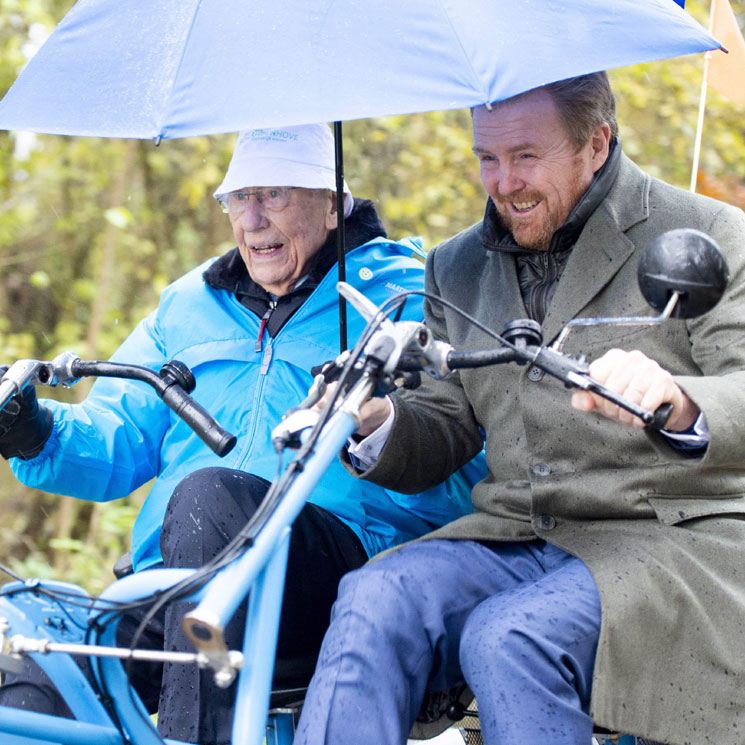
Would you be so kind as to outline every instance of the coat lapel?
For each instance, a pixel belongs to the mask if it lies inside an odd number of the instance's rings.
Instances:
[[[624,235],[632,226],[648,218],[649,214],[648,202],[650,178],[623,155],[617,179],[607,197],[586,223],[567,263],[543,323],[544,343],[548,344],[554,339],[569,320],[581,314],[582,309],[604,288],[634,252],[634,244]]]
[[[487,311],[481,315],[481,320],[495,332],[501,333],[506,323],[517,318],[527,318],[528,314],[521,295],[514,258],[514,254],[498,251],[488,251],[487,256],[487,263],[479,281],[479,307]]]

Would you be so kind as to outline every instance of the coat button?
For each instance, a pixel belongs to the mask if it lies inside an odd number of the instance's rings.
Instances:
[[[528,371],[527,375],[529,380],[533,382],[538,382],[542,380],[545,374],[543,370],[535,366],[531,366]]]
[[[556,525],[556,521],[553,516],[544,514],[539,516],[538,521],[539,527],[545,530],[549,530],[553,529]]]
[[[551,473],[551,469],[549,465],[545,463],[536,463],[533,468],[533,474],[540,476],[547,476]]]

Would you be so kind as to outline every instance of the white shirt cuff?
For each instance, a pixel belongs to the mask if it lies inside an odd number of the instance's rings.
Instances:
[[[363,471],[373,466],[376,462],[390,434],[395,416],[393,405],[391,404],[389,414],[384,423],[368,436],[357,442],[350,438],[347,443],[347,449],[352,463],[358,470]]]
[[[705,414],[701,411],[692,427],[693,432],[688,431],[684,433],[674,432],[663,430],[661,432],[665,437],[686,446],[693,448],[699,448],[708,445],[710,439],[710,435],[707,424]]]

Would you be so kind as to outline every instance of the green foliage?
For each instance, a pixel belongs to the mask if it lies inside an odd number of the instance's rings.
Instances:
[[[690,56],[625,68],[611,72],[611,80],[617,97],[619,123],[625,151],[646,171],[683,188],[689,189],[703,73],[703,55]],[[715,195],[745,208],[736,186],[745,182],[745,130],[742,107],[729,102],[709,87],[707,93],[699,171],[704,177],[699,183],[699,191],[707,191],[701,184],[724,185]],[[687,0],[686,10],[704,26],[708,26],[709,3],[698,0]],[[730,0],[742,27],[745,28],[745,0]],[[745,85],[745,70],[741,77]]]
[[[350,122],[344,125],[345,171],[353,193],[375,200],[390,234],[396,238],[414,234],[423,236],[427,248],[479,220],[483,216],[484,200],[475,159],[471,152],[470,115],[468,111],[449,111]]]
[[[143,316],[157,304],[159,293],[168,283],[210,256],[233,246],[230,226],[210,195],[226,169],[235,136],[213,136],[161,143],[60,137],[0,132],[0,364],[24,357],[49,358],[68,348],[87,358],[109,356]],[[374,199],[392,237],[422,234],[427,248],[482,218],[484,197],[471,147],[470,116],[465,110],[383,118],[345,123],[345,172],[355,195]],[[54,576],[80,583],[95,592],[111,580],[110,567],[128,545],[129,529],[147,488],[124,500],[100,506],[25,489],[14,480],[6,463],[0,463],[0,560],[24,575]],[[689,183],[704,58],[698,55],[612,71],[625,151],[651,173],[687,189]],[[718,196],[745,207],[745,132],[743,110],[708,91],[701,162],[701,183]],[[72,0],[0,0],[0,95],[10,86],[33,49],[72,5]],[[688,0],[687,10],[706,26],[708,22],[708,2]],[[73,401],[85,394],[81,384],[69,391],[43,390],[43,394]],[[731,3],[744,23],[745,0]]]

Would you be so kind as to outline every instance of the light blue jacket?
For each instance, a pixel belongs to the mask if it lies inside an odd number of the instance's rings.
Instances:
[[[304,398],[312,381],[309,369],[338,355],[338,297],[335,287],[337,269],[334,265],[306,301],[273,338],[264,335],[263,351],[255,352],[260,319],[238,301],[233,293],[207,286],[201,275],[213,259],[182,277],[164,290],[158,307],[139,324],[111,359],[159,369],[166,360],[177,359],[191,367],[197,382],[193,397],[239,440],[230,455],[220,460],[144,383],[105,378],[98,379],[83,403],[72,405],[49,400],[44,402],[54,411],[54,431],[41,453],[32,460],[11,459],[11,467],[20,481],[35,488],[94,501],[105,501],[123,497],[150,480],[156,478],[133,527],[132,552],[137,571],[160,562],[159,536],[166,505],[176,485],[189,473],[209,465],[236,468],[273,480],[279,462],[269,435],[286,411]],[[470,487],[486,474],[481,456],[444,484],[421,495],[402,495],[353,478],[336,461],[309,500],[346,522],[360,538],[369,555],[415,537],[471,511]],[[398,243],[377,238],[347,253],[347,280],[377,305],[402,290],[423,288],[422,244],[410,239]],[[365,323],[351,307],[347,321],[350,344],[358,339]],[[414,296],[406,302],[403,318],[421,319],[421,300]]]

